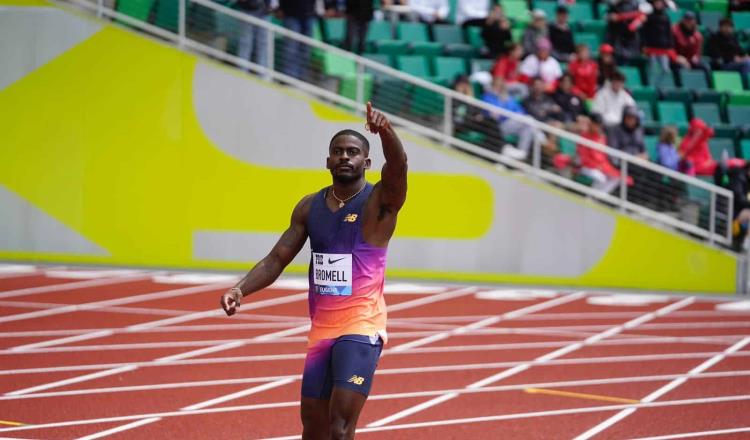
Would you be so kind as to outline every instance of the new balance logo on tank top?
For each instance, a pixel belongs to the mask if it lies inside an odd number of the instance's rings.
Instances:
[[[379,335],[386,341],[386,310],[383,291],[387,249],[373,246],[365,242],[362,235],[362,223],[364,206],[374,187],[367,183],[365,188],[337,212],[332,212],[325,200],[328,187],[321,190],[313,199],[307,221],[307,229],[310,240],[312,252],[309,270],[309,311],[312,323],[308,341],[310,346],[324,339],[330,339],[349,334],[375,336]]]

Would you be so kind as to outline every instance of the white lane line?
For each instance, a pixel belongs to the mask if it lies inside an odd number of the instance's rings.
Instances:
[[[750,427],[741,427],[739,428],[733,428],[717,430],[693,432],[689,432],[677,434],[665,435],[649,437],[645,437],[630,439],[633,440],[671,440],[688,438],[703,437],[748,432],[750,432]]]
[[[694,376],[701,373],[724,359],[726,356],[737,352],[750,343],[750,336],[736,343],[721,353],[715,355],[689,371],[685,376],[675,379],[651,393],[642,399],[641,402],[648,403],[652,402],[681,385]],[[586,440],[605,430],[632,414],[638,408],[629,408],[623,410],[576,437],[575,440]]]
[[[33,287],[4,291],[0,291],[0,298],[5,298],[59,291],[79,289],[100,286],[115,284],[148,279],[149,276],[141,275],[135,275],[133,276],[126,276],[82,281],[78,282],[72,282]]]
[[[121,372],[120,368],[126,367],[133,370],[143,366],[138,363],[129,363],[131,364],[115,365],[112,369],[92,374],[88,374],[67,379],[64,381],[59,381],[43,384],[28,388],[18,390],[5,394],[10,395],[26,394],[90,380],[96,378],[96,374],[105,375],[117,374]],[[160,358],[154,360],[148,363],[155,365],[162,365],[192,357],[223,350],[234,348],[242,345],[241,341],[221,344],[217,346],[203,348]],[[256,309],[272,305],[300,300],[307,297],[307,293],[302,294],[295,294],[267,300],[263,301],[259,301],[245,305],[245,310],[252,309]],[[135,329],[140,330],[153,328],[169,320],[159,320],[127,327],[126,330],[131,329]],[[188,291],[199,291],[215,289],[215,285],[209,285],[205,286],[196,286],[178,290],[183,292]],[[192,316],[198,315],[206,312],[200,312],[197,314],[192,314]],[[51,343],[54,341],[46,341],[46,343]]]
[[[631,329],[649,320],[669,313],[694,302],[695,297],[689,297],[680,301],[673,303],[654,312],[650,312],[623,324],[612,327],[581,342],[574,343],[539,357],[531,361],[518,364],[507,370],[499,372],[469,385],[465,388],[480,388],[500,380],[513,376],[534,366],[543,365],[587,345],[593,344],[603,339],[614,335],[626,329]],[[402,410],[370,423],[366,427],[380,427],[409,416],[457,397],[460,394],[453,393],[437,397],[430,400]]]
[[[493,421],[511,420],[558,415],[562,415],[613,411],[631,407],[640,408],[656,408],[689,405],[696,405],[727,402],[750,401],[750,395],[732,395],[703,398],[631,404],[611,405],[523,413],[505,414],[490,416],[444,420],[358,429],[358,433],[387,431],[436,426],[440,426],[475,423]],[[212,408],[207,408],[189,411],[176,411],[141,414],[90,419],[75,420],[0,428],[0,433],[62,427],[87,425],[91,424],[139,420],[154,417],[178,417],[202,414],[213,414],[239,412],[261,409],[292,407],[300,406],[298,401],[285,402]]]
[[[285,385],[295,382],[296,378],[285,378],[270,382],[262,385],[256,386],[233,393],[225,395],[212,399],[201,402],[182,408],[183,411],[188,411],[201,409],[205,408],[240,398]]]
[[[581,386],[644,382],[665,381],[682,377],[686,374],[671,374],[665,375],[617,377],[612,378],[533,383],[487,387],[472,389],[465,388],[449,390],[441,389],[437,390],[394,393],[369,396],[369,400],[385,400],[402,398],[429,397],[454,392],[460,394],[491,393],[507,391],[522,390],[528,388],[577,387]],[[151,391],[169,389],[177,389],[227,385],[237,385],[253,383],[263,383],[286,379],[300,380],[301,374],[294,375],[254,377],[250,378],[228,379],[166,383],[100,388],[91,388],[75,390],[45,392],[14,396],[0,396],[0,401],[35,399],[55,397],[130,392],[139,391]],[[729,371],[709,372],[698,374],[694,378],[702,379],[750,376],[750,370],[741,370],[737,371]],[[376,372],[378,376],[413,374],[421,374],[422,370],[383,369]],[[464,371],[457,367],[452,371]]]
[[[161,420],[161,418],[156,417],[154,418],[148,418],[143,420],[139,420],[128,424],[113,428],[103,431],[82,437],[80,437],[76,440],[92,440],[101,438],[121,432],[127,430],[142,426],[148,424]]]
[[[270,361],[304,359],[304,352],[294,354],[258,355],[189,359],[158,363],[151,361],[111,363],[101,364],[89,364],[54,367],[41,367],[5,370],[0,370],[0,375],[32,374],[56,372],[97,370],[125,366],[150,367],[157,367],[185,365],[205,365],[227,363],[266,362]],[[560,359],[549,361],[544,365],[577,365],[586,363],[597,364],[656,361],[699,359],[706,358],[717,354],[717,352],[690,352],[686,353],[673,353],[648,355],[609,356],[599,357]],[[450,371],[457,368],[476,369],[510,368],[530,361],[517,361],[471,364],[458,364],[417,367],[421,371]],[[750,351],[743,351],[731,354],[732,357],[750,357]],[[420,350],[428,350],[428,348],[417,348],[413,350],[397,353],[401,355],[409,355]]]
[[[137,367],[131,366],[125,366],[117,368],[98,372],[85,375],[53,382],[5,393],[6,396],[15,396],[34,393],[34,392],[59,387],[90,380],[134,370]]]
[[[475,293],[478,289],[475,287],[468,287],[443,293],[433,294],[425,297],[387,306],[387,311],[390,313],[408,309],[436,302],[457,298]]]
[[[128,296],[107,300],[91,302],[82,304],[68,305],[60,307],[0,317],[0,323],[31,319],[39,317],[68,313],[78,311],[90,311],[99,309],[110,306],[141,302],[165,298],[171,298],[225,288],[227,284],[210,284],[212,285],[197,286]]]
[[[411,348],[417,347],[448,338],[452,336],[468,333],[474,330],[482,329],[502,321],[514,319],[521,316],[538,312],[538,311],[553,307],[579,299],[585,295],[581,291],[573,294],[563,296],[538,303],[505,313],[499,316],[486,318],[476,322],[447,331],[442,332],[426,337],[395,346],[391,348],[391,352],[397,352],[407,350]]]

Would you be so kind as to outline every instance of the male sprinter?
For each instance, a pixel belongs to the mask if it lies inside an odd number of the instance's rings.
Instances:
[[[373,186],[365,181],[365,170],[370,169],[369,144],[364,136],[354,130],[344,130],[335,134],[330,142],[326,166],[331,172],[334,184],[301,199],[293,211],[290,225],[267,256],[256,265],[238,284],[222,296],[221,305],[228,315],[233,315],[240,306],[242,298],[271,284],[300,250],[309,235],[312,251],[309,273],[309,311],[312,321],[302,383],[301,414],[303,425],[303,439],[352,439],[360,412],[367,398],[382,347],[386,340],[386,312],[383,290],[387,246],[396,226],[397,214],[405,202],[407,186],[407,157],[399,139],[387,118],[368,103],[366,129],[380,136],[386,162],[382,169],[380,182]]]

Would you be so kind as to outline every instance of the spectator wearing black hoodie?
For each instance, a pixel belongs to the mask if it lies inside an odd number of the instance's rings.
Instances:
[[[546,86],[544,81],[541,78],[537,77],[532,80],[528,96],[522,101],[522,105],[528,114],[536,119],[544,122],[548,122],[552,120],[559,120],[561,116],[561,109],[549,95],[545,92]]]
[[[284,27],[294,32],[300,33],[311,37],[314,23],[316,19],[315,10],[315,0],[279,0],[279,13],[282,17]],[[304,70],[309,63],[309,53],[308,46],[294,40],[285,41],[283,48],[282,56],[279,62],[284,73],[297,78],[302,78]]]
[[[626,63],[637,59],[640,55],[641,51],[640,36],[638,30],[645,19],[645,15],[639,9],[639,0],[615,0],[611,5],[607,13],[608,26],[607,27],[607,42],[613,46],[616,58],[619,63]]]
[[[345,39],[342,47],[346,50],[352,50],[356,40],[356,53],[360,54],[364,52],[366,39],[369,23],[373,18],[373,0],[346,0],[346,32]]]
[[[672,27],[670,19],[666,12],[666,5],[665,0],[652,0],[652,4],[653,10],[648,16],[641,29],[641,34],[644,52],[649,58],[649,76],[652,86],[658,87],[668,85],[663,82],[672,74],[670,67],[670,62],[676,62],[677,55],[674,49],[674,40],[672,32]]]
[[[569,62],[573,53],[575,52],[575,44],[573,34],[569,24],[569,12],[567,6],[561,5],[556,10],[556,17],[555,22],[551,23],[548,27],[549,38],[553,47],[552,56],[562,62]]]
[[[627,106],[623,109],[621,124],[609,127],[607,135],[607,139],[611,147],[632,155],[635,155],[643,159],[648,159],[645,147],[644,132],[641,123],[640,111],[635,106]]]
[[[719,24],[719,32],[712,34],[707,43],[706,51],[712,60],[713,67],[717,69],[728,70],[736,70],[742,73],[746,73],[750,72],[750,59],[740,45],[734,30],[734,24],[730,18],[723,18]]]
[[[557,89],[552,96],[553,101],[558,105],[561,111],[557,118],[558,120],[567,125],[575,123],[579,116],[586,115],[587,111],[585,106],[583,100],[573,93],[573,78],[569,73],[565,73],[559,80]]]
[[[481,35],[489,51],[490,57],[494,59],[508,52],[508,45],[512,42],[511,25],[509,20],[505,17],[503,9],[501,5],[497,4],[493,6],[482,27]]]

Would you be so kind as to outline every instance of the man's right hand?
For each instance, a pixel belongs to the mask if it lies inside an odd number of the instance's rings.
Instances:
[[[235,287],[231,289],[224,293],[220,301],[220,303],[227,316],[231,316],[236,313],[237,310],[240,306],[243,295],[240,289]]]

